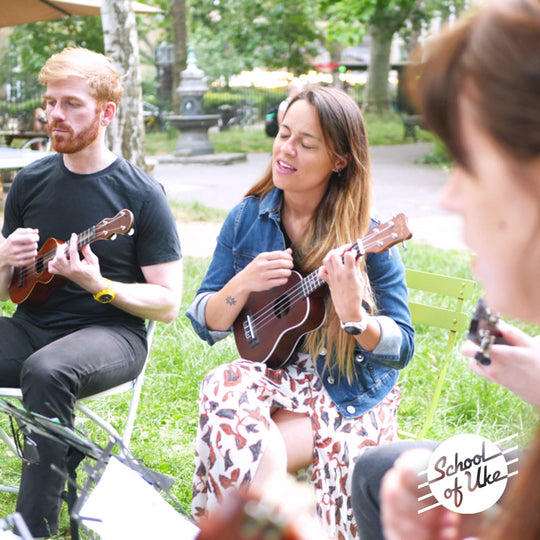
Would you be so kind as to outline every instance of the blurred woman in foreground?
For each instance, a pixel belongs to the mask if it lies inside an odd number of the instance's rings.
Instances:
[[[538,282],[540,263],[540,87],[540,2],[536,0],[505,0],[490,3],[482,10],[437,38],[424,53],[421,71],[412,74],[412,94],[427,125],[444,141],[455,161],[455,166],[440,201],[443,208],[463,216],[465,241],[475,254],[474,270],[484,287],[488,305],[505,315],[540,324],[540,289]],[[504,509],[479,525],[478,516],[455,514],[442,507],[418,515],[418,476],[411,466],[415,458],[412,452],[404,455],[384,477],[381,491],[382,519],[386,540],[457,539],[472,535],[487,540],[530,540],[540,538],[540,432],[528,453],[527,460],[519,465],[519,474],[503,504]],[[537,394],[540,357],[528,355],[530,382],[522,375],[526,362],[505,363],[506,354],[494,355],[490,365],[484,366],[472,361],[471,368],[486,379],[503,384],[526,399],[526,387],[536,385]],[[536,341],[512,330],[507,330],[507,338],[515,345],[533,350]],[[495,345],[492,351],[504,353],[506,345]],[[466,530],[473,520],[478,527]],[[474,351],[469,348],[464,351],[474,357]]]

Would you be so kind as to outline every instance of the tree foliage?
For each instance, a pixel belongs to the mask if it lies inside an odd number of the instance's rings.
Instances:
[[[402,60],[406,58],[421,32],[435,16],[447,20],[471,4],[471,0],[309,0],[300,3],[287,0],[144,0],[163,9],[163,15],[138,17],[141,64],[155,64],[156,48],[163,42],[175,45],[175,77],[184,68],[187,45],[194,49],[198,65],[212,81],[223,77],[227,81],[231,75],[254,68],[285,69],[299,74],[313,68],[315,58],[324,49],[329,52],[333,61],[338,61],[343,48],[361,43],[368,34],[375,50],[369,77],[371,81],[367,88],[367,99],[373,103],[379,100],[384,109],[391,103],[388,96],[389,42],[398,34],[410,47],[405,49]],[[39,91],[35,78],[43,62],[53,53],[69,45],[80,45],[103,53],[103,39],[100,17],[69,17],[62,20],[16,27],[11,35],[9,51],[0,59],[0,82],[9,82],[16,77],[22,93]],[[155,94],[156,77],[146,79],[146,90]],[[178,13],[183,14],[185,22],[177,24]]]
[[[13,87],[17,87],[18,99],[27,99],[38,96],[42,90],[37,81],[37,74],[47,59],[53,54],[69,46],[78,46],[85,47],[98,52],[103,52],[104,48],[103,36],[100,17],[80,17],[72,16],[61,20],[38,23],[27,24],[14,27],[9,39],[8,49],[2,56],[0,63],[0,83],[8,83]]]
[[[404,60],[408,57],[408,53],[415,44],[420,33],[434,17],[445,19],[462,11],[467,4],[467,0],[364,0],[360,2],[356,0],[323,0],[323,6],[328,17],[337,26],[329,25],[329,31],[341,30],[343,26],[351,28],[362,27],[368,32],[371,39],[370,63],[368,81],[364,98],[366,109],[378,113],[390,110],[392,106],[388,81],[390,66],[391,45],[394,37],[399,34],[408,42]]]
[[[201,68],[212,78],[225,77],[253,67],[284,68],[297,73],[305,72],[311,65],[311,60],[318,51],[318,45],[322,36],[317,24],[320,18],[319,4],[318,0],[307,2],[292,2],[285,0],[192,0],[190,10],[192,41]]]

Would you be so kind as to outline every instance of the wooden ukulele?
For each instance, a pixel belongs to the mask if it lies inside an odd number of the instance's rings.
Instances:
[[[492,344],[502,344],[511,345],[503,336],[497,325],[499,320],[499,315],[490,310],[483,299],[479,299],[476,306],[473,316],[471,320],[467,338],[480,346],[481,350],[476,353],[475,360],[483,365],[489,365],[491,362],[489,355]]]
[[[255,494],[242,491],[231,491],[227,493],[222,503],[207,515],[200,523],[200,531],[194,540],[330,540],[329,536],[325,533],[316,514],[315,508],[308,505],[311,501],[311,496],[307,496],[307,489],[288,484],[283,487],[283,493],[279,493],[279,500],[270,500]]]
[[[48,263],[54,259],[58,246],[66,244],[53,238],[48,238],[40,249],[34,262],[28,265],[15,268],[9,290],[11,300],[17,304],[25,302],[35,305],[43,303],[51,293],[54,287],[66,285],[70,281],[62,276],[52,274],[48,272]],[[115,217],[104,219],[94,226],[84,231],[78,235],[78,249],[99,239],[113,239],[119,234],[127,234],[131,232],[134,218],[131,210],[123,209]],[[63,252],[68,253],[67,244]]]
[[[233,325],[233,331],[237,348],[242,358],[265,363],[271,368],[279,368],[287,362],[303,335],[320,327],[325,320],[324,298],[326,291],[326,283],[318,277],[319,268],[303,278],[296,270],[292,272],[287,284],[264,291],[251,292],[246,304]],[[372,228],[367,236],[354,242],[348,250],[357,250],[359,257],[368,253],[381,253],[397,243],[411,238],[412,234],[408,228],[407,219],[404,214],[398,214],[393,219]]]

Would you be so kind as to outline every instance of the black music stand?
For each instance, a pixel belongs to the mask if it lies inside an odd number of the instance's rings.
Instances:
[[[186,512],[176,500],[171,496],[169,492],[175,480],[148,468],[128,450],[119,438],[111,438],[106,447],[102,448],[94,443],[86,434],[76,431],[72,428],[62,424],[58,419],[53,419],[28,411],[23,407],[0,398],[0,412],[4,412],[16,421],[22,434],[29,438],[33,434],[37,434],[63,444],[69,449],[68,468],[68,487],[65,497],[69,510],[71,535],[72,540],[79,540],[79,527],[82,523],[83,518],[79,513],[92,488],[98,481],[109,458],[113,456],[132,469],[138,472],[148,483],[162,491],[178,510],[187,517]],[[81,491],[81,495],[77,495],[76,469],[86,456],[97,463],[93,466],[87,464],[88,479]],[[120,455],[112,454],[116,445],[120,448]]]

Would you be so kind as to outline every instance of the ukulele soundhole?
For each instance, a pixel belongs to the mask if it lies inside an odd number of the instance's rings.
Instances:
[[[277,299],[273,306],[274,314],[276,318],[280,319],[287,316],[290,310],[291,303],[288,295],[280,295]]]

